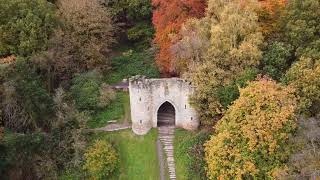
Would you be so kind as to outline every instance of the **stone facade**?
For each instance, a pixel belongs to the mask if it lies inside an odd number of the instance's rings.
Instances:
[[[157,115],[159,107],[164,103],[167,102],[171,103],[175,109],[175,126],[189,130],[196,130],[199,124],[199,120],[196,111],[190,106],[189,101],[189,96],[194,92],[194,88],[192,87],[191,83],[179,78],[146,79],[145,77],[141,76],[135,76],[129,79],[130,106],[131,106],[132,129],[135,133],[139,135],[143,135],[147,133],[152,127],[157,127]]]

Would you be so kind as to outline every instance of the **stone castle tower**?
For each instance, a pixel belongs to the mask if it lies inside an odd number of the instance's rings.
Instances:
[[[130,100],[132,124],[132,128],[135,133],[139,135],[145,135],[152,127],[165,126],[174,126],[190,130],[198,129],[199,121],[196,111],[189,105],[189,96],[194,92],[194,88],[191,83],[179,78],[148,79],[142,76],[135,76],[129,79],[129,86]]]

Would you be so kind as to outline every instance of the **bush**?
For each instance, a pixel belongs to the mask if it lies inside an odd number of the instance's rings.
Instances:
[[[93,178],[98,179],[104,179],[108,177],[116,170],[118,163],[118,156],[114,148],[106,141],[101,140],[97,140],[87,151],[84,156],[85,156],[85,163],[83,167],[84,169],[88,171]]]
[[[240,90],[240,96],[226,112],[224,116],[217,124],[215,128],[216,132],[205,145],[205,157],[208,167],[208,178],[213,179],[270,179],[279,171],[283,169],[290,153],[290,146],[288,146],[288,140],[291,134],[296,128],[295,112],[296,108],[296,100],[292,89],[288,87],[284,87],[270,80],[262,79],[261,80],[252,82],[245,88]]]
[[[52,33],[56,23],[56,19],[54,13],[53,5],[49,3],[45,0],[0,0],[0,7],[1,11],[0,16],[0,56],[4,56],[12,54],[24,56],[28,56],[37,51],[46,50],[48,44],[48,40],[51,33]]]
[[[314,60],[307,58],[302,57],[299,61],[294,64],[288,71],[284,80],[287,83],[291,85],[297,89],[297,93],[300,98],[299,103],[300,101],[300,112],[311,115],[316,114],[320,112],[320,60]]]

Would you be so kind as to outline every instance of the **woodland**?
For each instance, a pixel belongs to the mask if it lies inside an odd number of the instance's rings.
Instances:
[[[200,128],[193,132],[176,129],[174,143],[177,174],[177,179],[186,180],[262,179],[315,180],[320,178],[320,0],[39,0],[0,0],[0,179],[20,180],[55,179],[92,179],[155,180],[160,178],[155,142],[158,134],[155,128],[143,137],[135,135],[129,130],[114,132],[96,132],[91,129],[103,127],[111,121],[130,123],[130,105],[128,93],[113,90],[112,85],[135,75],[143,75],[149,78],[180,77],[189,80],[196,88],[190,102],[200,115]]]

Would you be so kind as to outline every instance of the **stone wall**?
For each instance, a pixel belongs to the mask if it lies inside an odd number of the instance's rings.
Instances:
[[[193,130],[197,128],[199,124],[199,120],[195,110],[190,106],[189,101],[189,96],[193,93],[194,89],[189,82],[179,78],[148,79],[142,76],[135,76],[129,79],[130,104],[131,108],[132,128],[135,133],[141,135],[145,134],[153,127],[157,127],[157,113],[160,106],[167,101],[172,104],[175,108],[175,126],[182,128],[189,130]]]

